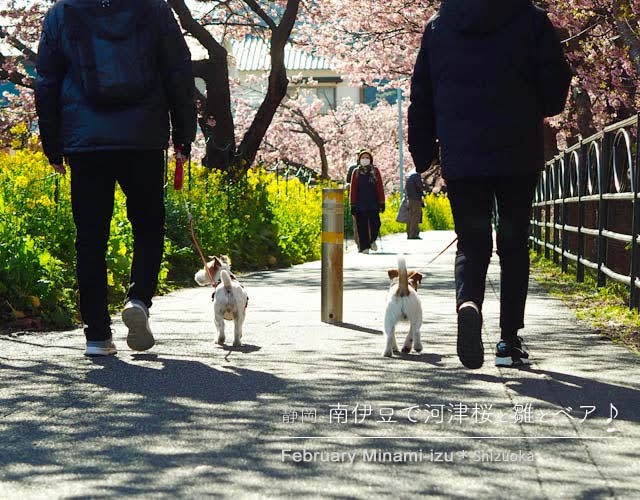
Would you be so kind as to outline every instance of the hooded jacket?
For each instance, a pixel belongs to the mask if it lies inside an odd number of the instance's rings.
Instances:
[[[180,29],[170,9],[164,0],[58,0],[45,15],[38,51],[35,93],[37,113],[44,152],[52,163],[61,163],[63,154],[112,150],[143,150],[164,149],[168,147],[170,121],[174,145],[188,145],[194,140],[196,128],[195,90],[190,53]],[[103,104],[87,95],[86,74],[81,70],[89,64],[84,60],[87,50],[91,50],[91,59],[100,78],[108,83],[124,81],[132,74],[149,81],[147,86],[125,103]],[[137,53],[117,51],[118,41],[140,27],[141,22],[150,34]],[[76,25],[89,32],[88,39],[79,43],[75,36]]]
[[[447,180],[474,177],[527,174],[544,168],[543,119],[560,113],[564,108],[571,79],[571,72],[563,53],[560,41],[545,12],[533,5],[530,0],[443,0],[440,11],[427,24],[413,74],[409,115],[409,146],[418,172],[425,172],[437,155],[437,139],[440,144],[440,158],[443,175]]]

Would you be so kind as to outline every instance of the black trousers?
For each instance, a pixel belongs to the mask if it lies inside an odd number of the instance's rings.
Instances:
[[[127,299],[139,299],[151,308],[163,254],[165,213],[164,206],[164,154],[162,150],[147,151],[108,151],[76,154],[70,155],[72,210],[76,227],[77,273],[80,296],[80,309],[83,321],[87,326],[85,333],[88,340],[104,340],[110,337],[110,318],[107,305],[107,270],[106,255],[114,204],[114,192],[116,180],[126,196],[127,216],[132,225],[134,241],[133,258]]]
[[[360,251],[370,248],[372,242],[378,238],[381,225],[380,216],[378,210],[372,210],[362,211],[358,210],[355,215],[358,233],[358,247]]]
[[[481,309],[484,300],[486,276],[492,252],[492,232],[491,221],[495,200],[498,213],[497,250],[500,260],[501,271],[500,310],[500,325],[503,338],[512,338],[524,325],[524,316],[529,277],[529,247],[528,243],[531,208],[539,173],[522,176],[466,179],[447,182],[449,196],[452,208],[456,232],[459,238],[455,266],[456,300],[457,307],[468,301],[474,301]]]

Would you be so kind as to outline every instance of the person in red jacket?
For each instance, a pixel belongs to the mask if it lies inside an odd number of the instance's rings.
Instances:
[[[381,173],[378,168],[373,165],[373,157],[371,153],[363,150],[358,156],[358,167],[354,170],[351,178],[350,195],[351,214],[355,216],[359,238],[358,245],[360,253],[369,253],[370,249],[376,251],[377,247],[375,241],[378,237],[381,223],[379,214],[385,211],[385,198]]]

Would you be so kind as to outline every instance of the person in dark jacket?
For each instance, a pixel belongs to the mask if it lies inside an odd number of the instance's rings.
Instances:
[[[407,231],[408,239],[422,239],[419,235],[419,225],[422,221],[422,213],[424,194],[424,187],[421,174],[414,169],[408,175],[405,184],[405,188],[408,210],[408,216]]]
[[[358,168],[357,162],[348,168],[346,179],[346,188],[350,194],[351,181],[354,170]],[[359,247],[359,240],[357,226],[356,217],[352,214],[351,216],[352,220],[353,236],[355,244]]]
[[[373,155],[367,151],[361,151],[358,156],[358,167],[353,170],[349,191],[351,209],[351,213],[355,216],[358,234],[358,248],[361,253],[367,253],[371,250],[377,251],[377,246],[375,242],[378,237],[381,224],[379,213],[384,212],[385,208],[385,198],[381,173],[378,168],[373,165]]]
[[[114,200],[115,182],[119,183],[127,198],[127,214],[132,226],[134,238],[133,261],[123,320],[129,329],[127,343],[134,350],[148,350],[155,342],[148,323],[149,308],[156,289],[163,251],[164,229],[164,150],[168,149],[170,124],[175,151],[188,156],[196,131],[195,89],[189,49],[170,9],[164,0],[60,0],[45,15],[38,51],[35,96],[43,151],[55,170],[65,175],[63,156],[67,158],[71,171],[72,210],[76,227],[77,271],[82,319],[85,324],[86,355],[115,355],[107,303],[107,268],[105,260]]]
[[[458,239],[455,273],[458,322],[457,352],[462,364],[470,369],[482,367],[484,356],[481,333],[486,274],[492,251],[491,217],[495,198],[499,219],[497,244],[501,267],[501,339],[496,348],[496,364],[500,366],[520,366],[529,362],[517,330],[523,328],[529,273],[528,235],[530,214],[535,188],[544,165],[543,118],[559,114],[564,108],[571,79],[571,73],[556,32],[545,12],[534,6],[530,0],[443,0],[439,11],[427,24],[413,74],[409,120],[409,144],[418,172],[424,172],[437,158],[436,138],[440,140],[440,159],[443,175],[447,183]]]

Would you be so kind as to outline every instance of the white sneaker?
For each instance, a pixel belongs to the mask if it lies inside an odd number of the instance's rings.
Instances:
[[[145,351],[151,348],[155,344],[155,340],[149,326],[148,315],[148,311],[145,305],[139,300],[134,299],[127,302],[122,312],[122,320],[129,330],[127,337],[127,344],[132,350],[139,351]]]
[[[85,356],[93,357],[102,356],[108,356],[115,355],[117,352],[115,345],[111,339],[107,340],[101,341],[93,341],[87,340],[86,345]]]
[[[375,251],[379,250],[378,249],[377,245],[374,240],[370,245],[371,249],[371,250]]]

